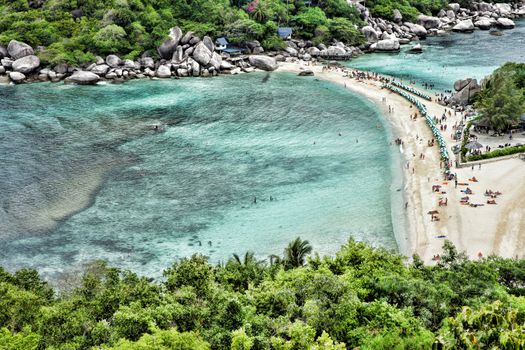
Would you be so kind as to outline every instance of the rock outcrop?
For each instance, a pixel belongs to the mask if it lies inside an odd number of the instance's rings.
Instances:
[[[157,69],[155,75],[160,78],[167,78],[171,77],[171,68],[167,65],[160,65]]]
[[[275,58],[266,56],[258,55],[253,55],[249,57],[249,63],[253,66],[260,69],[267,71],[272,71],[278,68],[278,64]]]
[[[474,31],[474,25],[471,19],[467,19],[460,22],[453,27],[452,30],[458,32],[470,32]]]
[[[38,57],[33,55],[30,55],[23,57],[16,60],[12,63],[12,69],[16,72],[24,73],[25,74],[33,72],[36,69],[40,66],[40,61]]]
[[[118,56],[114,55],[108,55],[105,61],[108,66],[112,68],[116,68],[119,67],[122,62],[122,61]]]
[[[33,55],[34,55],[34,51],[32,47],[25,43],[14,40],[11,40],[8,45],[7,50],[9,56],[15,60],[19,59],[26,56]]]
[[[507,18],[498,18],[497,21],[498,28],[499,27],[503,29],[511,29],[515,27],[515,23],[511,20]]]
[[[478,84],[476,79],[467,79],[465,80],[459,80],[454,83],[454,88],[456,92],[449,100],[449,104],[453,106],[465,106],[469,104],[469,101],[473,96],[476,93],[480,90],[480,86]]]
[[[195,48],[192,54],[193,59],[196,61],[200,64],[204,66],[208,65],[212,57],[212,53],[203,42],[199,42],[195,47]]]
[[[82,85],[89,85],[96,84],[100,79],[100,78],[97,74],[87,71],[75,71],[72,75],[65,79],[65,82],[70,83],[72,83]]]
[[[19,83],[23,82],[26,78],[26,77],[23,73],[17,72],[9,72],[9,78],[15,83]]]

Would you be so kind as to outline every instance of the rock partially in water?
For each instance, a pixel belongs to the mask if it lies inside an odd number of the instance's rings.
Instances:
[[[314,72],[312,70],[306,69],[308,70],[304,70],[299,73],[298,76],[314,76]]]
[[[502,32],[497,30],[493,30],[489,32],[490,35],[497,36],[502,36],[505,34]]]
[[[473,24],[477,27],[482,30],[488,30],[492,27],[492,23],[493,23],[490,19],[486,18],[480,18]]]
[[[250,64],[255,67],[266,71],[273,71],[278,68],[278,64],[275,58],[266,56],[258,55],[250,55],[249,60]]]
[[[156,72],[156,76],[160,78],[167,78],[171,77],[171,70],[169,66],[165,65],[160,65],[162,66],[159,66]]]
[[[92,85],[97,83],[100,79],[100,77],[96,74],[91,72],[85,71],[75,71],[71,76],[65,79],[66,84],[67,83],[72,83],[82,85]]]
[[[414,45],[409,51],[413,53],[422,53],[423,51],[421,44],[417,43],[419,44]]]
[[[381,40],[379,41],[375,44],[370,47],[373,49],[379,51],[388,51],[386,52],[393,51],[399,51],[400,47],[400,45],[399,40],[395,39],[387,39],[385,40]]]
[[[9,74],[9,78],[10,78],[12,82],[16,83],[20,83],[24,81],[26,78],[26,77],[23,73],[17,72],[10,72]]]
[[[510,19],[506,18],[498,18],[497,21],[498,28],[499,27],[503,29],[511,29],[515,27],[515,23]]]
[[[455,25],[452,29],[453,31],[460,32],[472,32],[474,29],[474,25],[471,19],[467,19],[469,20],[465,20],[461,21]]]

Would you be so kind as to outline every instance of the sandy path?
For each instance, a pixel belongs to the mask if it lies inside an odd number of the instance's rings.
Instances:
[[[383,115],[393,128],[394,137],[403,139],[404,151],[405,197],[408,204],[406,210],[408,226],[406,256],[416,253],[427,262],[432,262],[432,257],[436,254],[440,254],[444,238],[451,240],[460,250],[465,251],[472,258],[476,258],[480,252],[484,255],[495,254],[507,257],[525,256],[525,186],[519,186],[525,178],[525,162],[518,159],[510,159],[471,168],[451,169],[458,175],[459,183],[468,182],[474,194],[470,196],[471,202],[485,205],[476,208],[460,205],[460,198],[466,195],[461,192],[466,186],[455,188],[454,182],[446,183],[443,178],[438,147],[428,147],[427,142],[432,136],[430,129],[421,116],[414,121],[409,116],[417,111],[404,98],[385,89],[381,89],[381,83],[373,81],[362,82],[346,77],[341,70],[323,71],[321,66],[306,66],[301,63],[282,63],[280,71],[298,72],[306,68],[312,70],[318,78],[340,84],[365,97],[380,107]],[[458,114],[447,119],[447,131],[443,133],[449,148],[449,153],[453,155],[450,149],[454,144],[451,138],[452,126],[462,117]],[[426,105],[430,115],[440,117],[446,109],[437,103],[422,100]],[[504,194],[497,198],[497,205],[486,205],[485,189],[499,190]],[[439,210],[440,221],[431,221],[430,210]],[[439,198],[448,198],[448,205],[438,207]],[[442,193],[432,192],[432,185],[441,185]],[[467,180],[475,175],[479,182],[473,183]],[[388,106],[395,108],[393,113],[388,113]],[[425,158],[420,160],[420,154],[424,154]]]

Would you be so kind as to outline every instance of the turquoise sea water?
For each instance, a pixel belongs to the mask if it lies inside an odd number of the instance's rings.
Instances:
[[[402,209],[400,169],[397,149],[389,145],[392,135],[374,105],[342,88],[328,83],[283,73],[257,74],[216,78],[129,82],[125,84],[87,87],[58,84],[38,84],[0,87],[0,257],[0,265],[10,268],[35,267],[50,279],[74,270],[95,259],[106,259],[110,264],[156,277],[175,259],[197,253],[208,255],[213,262],[223,261],[233,254],[253,250],[260,257],[281,253],[286,244],[297,236],[310,240],[319,254],[332,254],[351,237],[391,249],[403,244],[402,220],[395,213]],[[493,37],[486,32],[427,39],[423,55],[377,54],[363,56],[349,63],[356,67],[435,83],[438,89],[449,89],[454,80],[468,76],[482,77],[507,60],[525,61],[525,24],[522,20],[514,31],[505,31],[504,37]],[[156,132],[153,125],[162,125],[163,132]]]
[[[267,75],[263,73],[219,78],[129,82],[125,84],[89,87],[40,84],[1,87],[0,134],[0,190],[2,194],[0,210],[0,264],[10,269],[33,266],[49,277],[77,268],[94,259],[104,259],[114,265],[157,277],[174,259],[198,253],[209,256],[212,261],[226,260],[231,254],[254,250],[260,258],[281,253],[286,244],[297,236],[308,239],[320,254],[334,252],[351,237],[396,250],[391,214],[391,191],[393,155],[387,130],[374,106],[340,87],[328,83],[284,73]],[[152,130],[155,124],[163,125],[163,133]]]
[[[459,79],[470,77],[480,79],[488,75],[495,69],[507,61],[520,62],[525,62],[525,19],[517,20],[515,29],[503,31],[504,35],[499,37],[490,35],[488,31],[476,31],[471,34],[452,33],[445,36],[435,37],[430,37],[421,42],[424,52],[420,54],[412,54],[408,52],[412,45],[405,45],[400,53],[376,53],[362,56],[352,61],[347,63],[350,67],[382,73],[407,79],[414,79],[419,83],[434,83],[436,90],[451,90],[453,82]]]

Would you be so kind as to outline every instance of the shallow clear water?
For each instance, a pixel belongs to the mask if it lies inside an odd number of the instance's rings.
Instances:
[[[233,254],[253,250],[261,257],[281,252],[287,243],[298,236],[310,240],[319,253],[333,253],[351,237],[395,250],[391,211],[392,152],[387,132],[375,107],[340,87],[310,78],[300,78],[290,74],[276,73],[213,78],[157,81],[136,81],[125,84],[89,87],[42,84],[1,87],[0,134],[0,190],[2,194],[0,210],[0,264],[10,269],[26,266],[36,267],[47,276],[74,269],[94,259],[105,259],[111,264],[157,277],[174,259],[199,252],[218,262]],[[164,132],[154,132],[154,124],[164,124]]]
[[[157,277],[174,259],[196,253],[206,254],[214,262],[227,259],[231,254],[254,250],[260,258],[281,253],[285,245],[297,236],[310,240],[318,253],[333,253],[350,237],[393,249],[397,248],[394,232],[401,237],[403,232],[398,212],[402,214],[398,153],[389,143],[389,130],[373,105],[340,87],[311,78],[300,78],[290,74],[276,73],[268,75],[259,73],[232,77],[154,81],[134,81],[125,84],[89,87],[42,84],[0,87],[0,251],[0,265],[13,269],[28,266],[37,268],[49,278],[74,270],[95,259],[104,259],[113,265]],[[485,32],[426,39],[423,54],[375,54],[363,56],[348,64],[357,67],[434,83],[437,89],[449,89],[454,80],[470,76],[482,77],[507,60],[525,61],[525,23],[520,21],[517,29],[505,32],[504,37],[494,37]],[[163,133],[152,130],[155,124],[163,125]]]
[[[412,45],[405,45],[400,53],[375,53],[362,56],[347,63],[350,67],[377,72],[408,79],[414,79],[420,83],[433,83],[438,90],[447,90],[452,89],[452,85],[456,80],[470,77],[480,79],[488,75],[495,69],[507,61],[520,62],[525,62],[525,19],[516,21],[517,26],[513,29],[503,31],[504,35],[500,37],[490,35],[488,31],[476,31],[471,34],[453,33],[445,36],[435,37],[430,37],[421,42],[424,52],[420,54],[412,54],[408,52]]]

